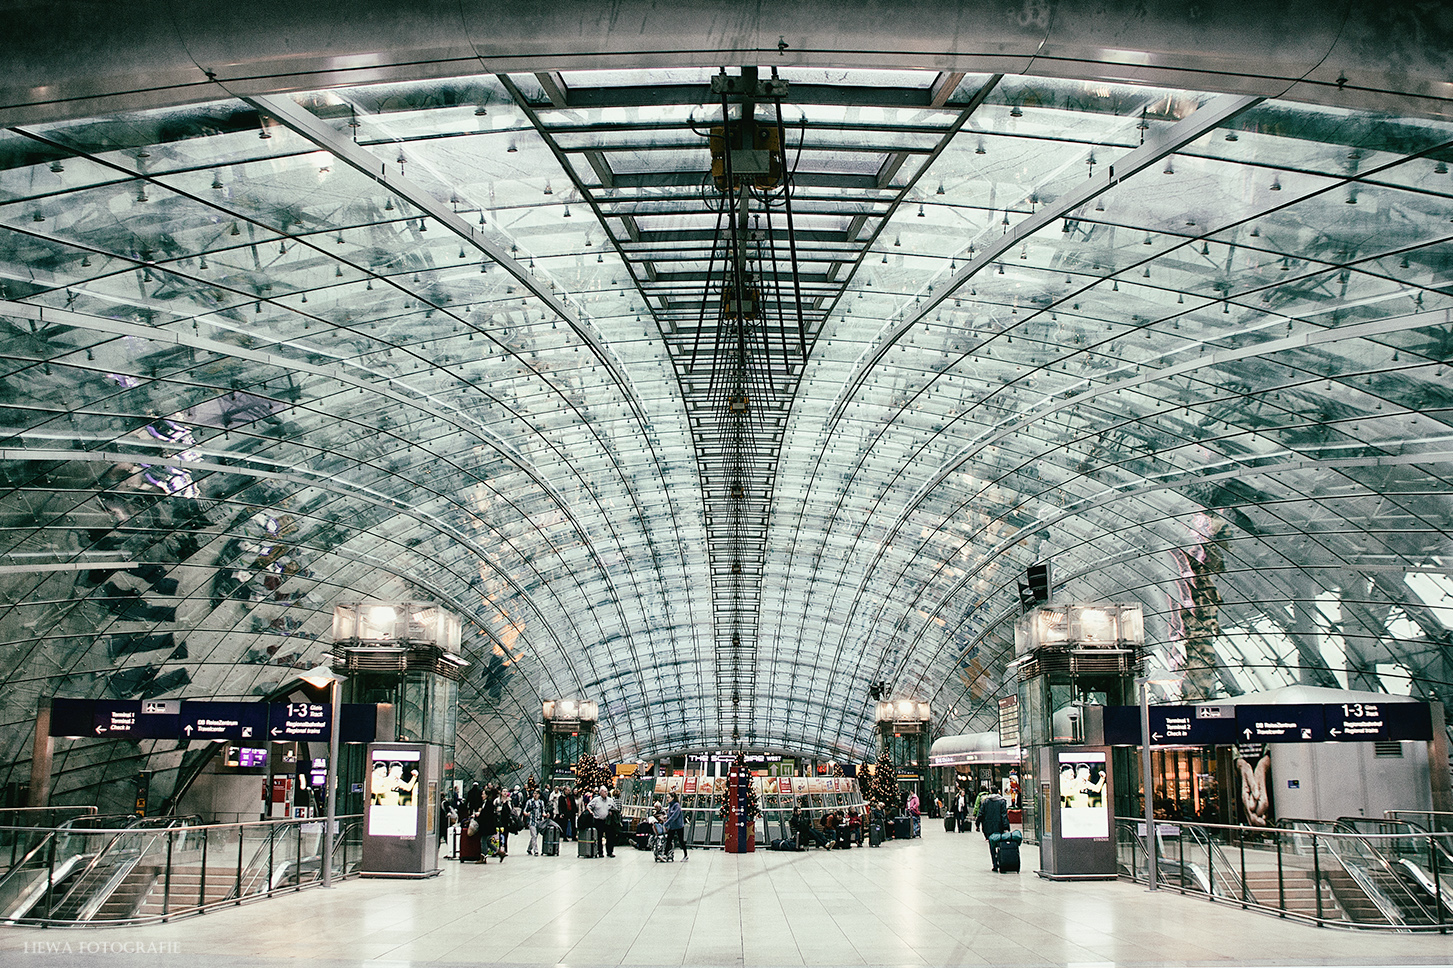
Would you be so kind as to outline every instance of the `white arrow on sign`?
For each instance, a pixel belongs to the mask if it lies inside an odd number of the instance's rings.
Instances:
[[[1341,731],[1333,727],[1330,731],[1331,736],[1337,736],[1341,734]]]
[[[189,737],[193,730],[193,726],[189,724],[189,725],[185,726],[183,730]]]
[[[271,729],[271,735],[276,736],[281,735],[279,734],[283,731],[279,728],[275,727]]]
[[[95,727],[97,735],[101,734],[107,731],[107,728],[103,725],[99,725]]]
[[[1248,740],[1253,736],[1253,732],[1249,727],[1243,731],[1245,736]]]
[[[1152,739],[1157,742],[1161,739],[1161,734],[1157,733],[1152,733]]]

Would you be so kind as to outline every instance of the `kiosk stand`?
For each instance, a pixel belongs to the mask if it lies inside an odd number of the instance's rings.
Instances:
[[[364,877],[424,878],[439,875],[437,830],[440,747],[428,744],[393,742],[369,744],[368,749],[364,835],[360,873]]]

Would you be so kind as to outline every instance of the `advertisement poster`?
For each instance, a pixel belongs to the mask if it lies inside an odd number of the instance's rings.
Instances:
[[[693,776],[684,778],[684,784],[683,792],[686,794],[694,794],[697,792],[698,782],[697,778]]]
[[[417,789],[420,752],[416,750],[379,750],[373,751],[370,769],[368,832],[371,836],[412,837],[417,835],[417,807],[414,799]]]
[[[1237,744],[1235,758],[1237,797],[1242,824],[1250,826],[1268,827],[1276,823],[1271,796],[1272,784],[1270,773],[1271,764],[1269,747],[1263,744]],[[1162,791],[1157,791],[1157,799],[1163,796]]]
[[[666,792],[670,794],[680,794],[683,790],[685,777],[671,777],[667,779]]]
[[[715,791],[713,779],[709,777],[702,777],[699,782],[698,793],[705,795],[713,795]]]
[[[764,792],[767,794],[778,794],[780,787],[779,778],[770,776],[764,780]]]
[[[1061,837],[1072,839],[1101,839],[1110,837],[1110,813],[1106,801],[1106,753],[1085,751],[1058,754],[1060,776],[1059,780]]]
[[[667,782],[668,778],[663,776],[658,776],[655,781],[654,790],[655,794],[663,794],[667,792]]]

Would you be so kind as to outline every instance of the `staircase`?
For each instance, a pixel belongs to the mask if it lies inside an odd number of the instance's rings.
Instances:
[[[152,888],[162,874],[161,868],[154,865],[138,865],[125,878],[104,902],[91,919],[98,922],[124,920],[135,917],[142,899]]]
[[[1354,878],[1342,869],[1324,870],[1324,878],[1346,913],[1347,919],[1355,923],[1387,925],[1392,923]],[[1378,879],[1378,873],[1372,873],[1374,880]]]
[[[1293,868],[1284,870],[1282,876],[1283,894],[1279,895],[1277,871],[1247,871],[1245,877],[1246,887],[1252,899],[1258,904],[1275,909],[1284,906],[1286,911],[1311,918],[1318,918],[1318,895],[1321,895],[1321,918],[1330,920],[1343,919],[1347,915],[1326,879],[1319,883],[1314,878],[1312,871]],[[1281,904],[1281,895],[1285,903]]]
[[[211,865],[207,870],[205,890],[202,883],[203,871],[200,863],[173,864],[170,882],[170,912],[196,907],[200,904],[210,904],[232,898],[236,887],[236,870],[234,866],[219,868]],[[164,878],[158,877],[151,885],[135,914],[138,917],[159,917],[163,915],[163,905],[166,883]]]

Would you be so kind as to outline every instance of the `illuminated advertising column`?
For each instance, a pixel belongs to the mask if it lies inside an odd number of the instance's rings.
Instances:
[[[437,829],[440,764],[440,747],[427,744],[390,742],[370,744],[368,748],[365,799],[365,822],[361,872],[364,877],[428,877],[439,874]]]
[[[1041,778],[1046,787],[1045,826],[1040,844],[1041,876],[1057,879],[1114,878],[1117,872],[1114,833],[1112,766],[1108,747],[1061,747],[1041,748]]]

